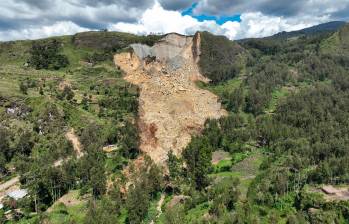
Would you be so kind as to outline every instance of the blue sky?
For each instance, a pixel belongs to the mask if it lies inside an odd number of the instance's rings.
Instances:
[[[184,17],[184,15],[188,15],[196,19],[201,22],[207,20],[212,20],[216,22],[217,24],[221,25],[229,21],[232,21],[241,22],[241,16],[240,14],[229,16],[220,15],[220,16],[207,15],[203,14],[195,15],[193,11],[198,5],[198,3],[193,3],[190,7],[182,11],[181,13]]]

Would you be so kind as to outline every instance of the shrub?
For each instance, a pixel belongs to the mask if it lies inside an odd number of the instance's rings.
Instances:
[[[56,40],[53,40],[49,42],[34,42],[30,50],[30,53],[29,64],[33,67],[38,70],[40,69],[44,69],[57,70],[61,68],[67,67],[69,64],[68,58],[64,55],[58,53],[61,49],[61,43]]]

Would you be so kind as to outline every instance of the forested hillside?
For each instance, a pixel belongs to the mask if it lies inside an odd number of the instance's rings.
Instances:
[[[336,32],[317,32],[295,38],[274,37],[233,42],[222,36],[215,36],[207,32],[200,32],[200,57],[198,63],[201,73],[212,81],[208,83],[197,82],[198,86],[217,95],[228,115],[216,120],[207,120],[203,132],[194,136],[179,158],[170,150],[165,168],[156,164],[139,150],[139,140],[137,122],[139,89],[122,79],[124,73],[112,63],[112,56],[117,53],[130,50],[127,46],[132,43],[154,44],[161,36],[137,36],[121,33],[95,32],[35,41],[23,41],[0,43],[0,171],[1,182],[0,190],[3,207],[0,211],[0,223],[111,223],[274,223],[349,223],[349,47],[349,25]],[[14,187],[27,190],[29,196],[16,200],[3,194],[2,185],[18,178]]]

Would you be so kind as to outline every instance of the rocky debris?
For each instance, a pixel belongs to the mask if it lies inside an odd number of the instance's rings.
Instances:
[[[150,63],[149,58],[153,61],[157,60],[161,63],[166,64],[168,69],[175,70],[180,69],[185,63],[185,59],[182,54],[183,53],[183,49],[192,43],[192,37],[182,36],[178,34],[173,33],[167,35],[160,41],[151,47],[143,44],[132,44],[131,46],[138,58],[148,64]]]
[[[130,45],[134,48],[134,53],[123,53],[115,55],[114,60],[116,65],[120,67],[126,74],[125,79],[130,82],[140,87],[139,107],[139,120],[138,124],[140,131],[140,149],[151,157],[157,164],[164,164],[167,159],[167,154],[171,149],[178,157],[191,140],[191,136],[198,133],[203,129],[205,121],[210,118],[215,119],[227,114],[222,108],[217,96],[208,91],[200,89],[195,85],[195,81],[199,80],[204,81],[209,81],[200,74],[198,67],[193,57],[193,38],[174,34],[170,34],[150,48],[144,45]],[[157,59],[149,63],[145,63],[145,58],[149,56],[151,57],[155,56]]]

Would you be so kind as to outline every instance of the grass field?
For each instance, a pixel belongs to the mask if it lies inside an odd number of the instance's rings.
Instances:
[[[272,98],[266,111],[266,113],[273,113],[276,109],[279,102],[284,98],[288,96],[289,92],[289,91],[286,87],[282,87],[282,88],[275,90],[272,93]]]
[[[212,178],[216,178],[235,177],[240,179],[240,183],[239,188],[241,193],[241,197],[245,199],[250,184],[255,177],[258,173],[259,171],[259,167],[261,164],[264,158],[264,156],[261,150],[255,150],[248,154],[245,158],[240,161],[235,163],[234,164],[232,160],[222,160],[219,164],[218,162],[217,166],[228,166],[228,168],[230,164],[230,170],[228,171],[221,172],[210,174],[211,179]],[[216,170],[218,170],[217,167]]]

